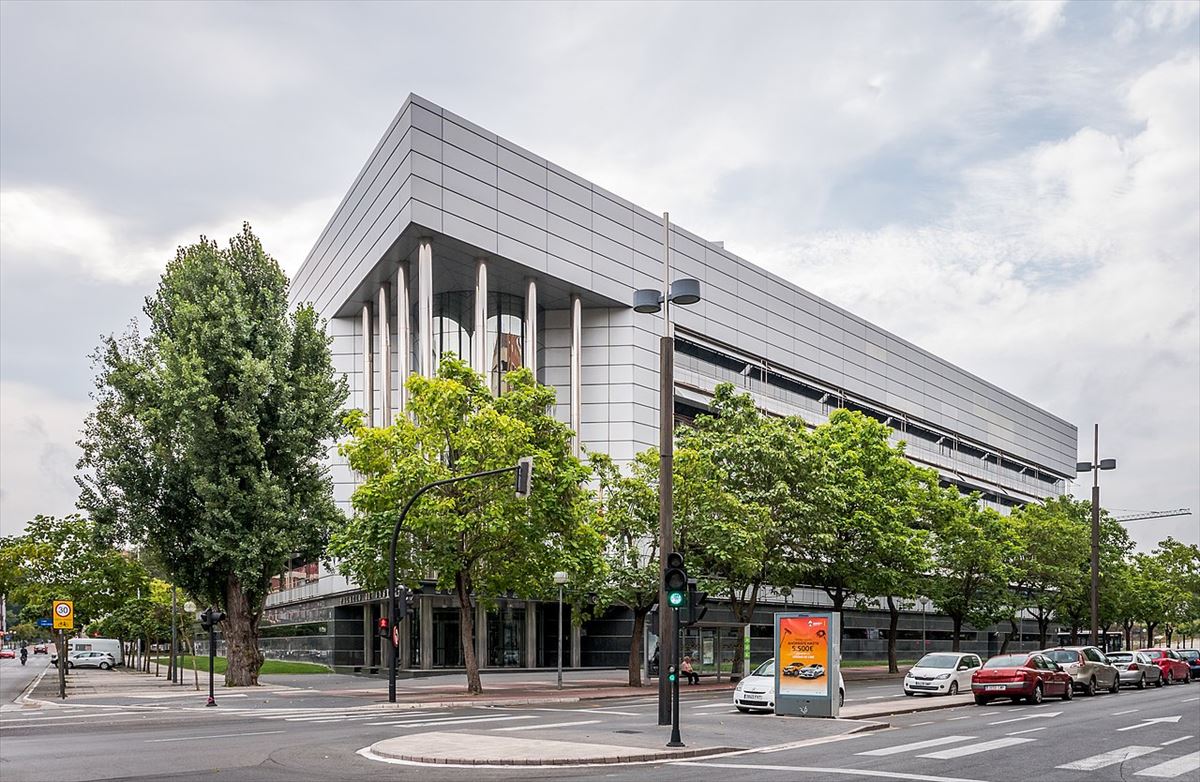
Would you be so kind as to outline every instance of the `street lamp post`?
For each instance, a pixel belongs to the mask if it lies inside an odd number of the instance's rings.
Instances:
[[[641,289],[634,292],[634,311],[646,314],[663,313],[663,334],[660,340],[659,461],[659,546],[660,572],[659,608],[659,635],[660,665],[658,687],[658,725],[671,724],[671,687],[662,673],[662,661],[674,660],[674,651],[678,643],[674,612],[667,610],[666,594],[662,582],[665,575],[667,555],[673,551],[673,443],[674,387],[673,377],[674,349],[670,310],[671,304],[691,305],[700,301],[700,282],[691,278],[681,278],[671,282],[669,213],[663,213],[664,241],[663,290]]]
[[[1108,645],[1099,639],[1099,555],[1100,533],[1100,494],[1098,475],[1100,470],[1111,470],[1116,468],[1116,459],[1099,460],[1098,443],[1098,422],[1094,427],[1094,457],[1092,462],[1077,462],[1077,472],[1091,471],[1093,475],[1093,483],[1091,497],[1091,559],[1090,568],[1091,572],[1090,601],[1091,643],[1105,651]]]
[[[926,610],[929,602],[926,597],[922,597],[920,600],[922,608],[922,654],[925,654],[927,650],[926,631]]]
[[[555,582],[558,586],[558,639],[557,662],[557,689],[561,690],[563,686],[563,602],[564,585],[569,581],[566,572],[562,571],[557,571],[553,577]]]

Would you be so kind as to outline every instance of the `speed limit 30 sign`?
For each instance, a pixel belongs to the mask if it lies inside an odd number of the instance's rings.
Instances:
[[[59,600],[53,602],[53,629],[73,629],[74,625],[73,601]]]

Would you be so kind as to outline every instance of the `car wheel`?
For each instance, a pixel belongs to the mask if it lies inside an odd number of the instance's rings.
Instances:
[[[1036,685],[1032,694],[1027,698],[1027,702],[1033,705],[1037,705],[1043,702],[1043,692],[1042,685]]]
[[[1111,685],[1109,689],[1109,694],[1118,694],[1120,687],[1120,681],[1119,674],[1113,676],[1114,677]]]
[[[1091,697],[1096,694],[1096,681],[1094,675],[1083,688],[1084,695]]]
[[[905,690],[904,695],[908,697],[911,697],[915,695],[915,693],[911,691]]]
[[[958,693],[958,687],[957,682],[951,682],[948,692],[948,696],[956,696]]]
[[[1164,686],[1163,675],[1162,677],[1161,671],[1156,680],[1155,685],[1158,689]]]
[[[749,713],[750,709],[746,707],[742,706],[738,706],[736,707],[739,712],[745,713]]]
[[[1174,683],[1174,678],[1173,671],[1168,671],[1166,681],[1166,685],[1170,685]]]
[[[1063,695],[1061,696],[1062,700],[1066,701],[1070,701],[1073,697],[1073,688],[1069,683],[1065,688]]]
[[[1137,689],[1144,690],[1146,686],[1145,677],[1144,672],[1139,679],[1136,685]]]
[[[67,668],[72,670],[75,666],[73,662],[68,661],[67,664]]]
[[[845,700],[845,695],[844,690],[839,689],[839,707],[843,707]]]
[[[102,670],[108,670],[111,666],[106,662],[101,662],[98,667]]]
[[[974,700],[975,704],[981,706],[985,705],[991,700],[988,698],[983,696],[975,695]]]

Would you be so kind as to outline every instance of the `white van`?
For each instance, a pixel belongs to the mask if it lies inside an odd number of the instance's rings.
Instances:
[[[106,652],[112,656],[117,666],[124,665],[122,645],[118,639],[102,638],[70,638],[68,642],[68,660],[73,653],[90,651]]]

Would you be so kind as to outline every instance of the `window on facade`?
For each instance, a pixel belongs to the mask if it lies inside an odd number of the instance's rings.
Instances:
[[[494,293],[489,295],[488,330],[489,382],[493,392],[499,394],[505,392],[504,375],[508,372],[524,366],[524,316],[525,302],[523,297],[502,293]]]
[[[433,320],[433,347],[435,363],[444,353],[452,353],[459,358],[469,362],[472,355],[472,343],[474,332],[474,293],[466,291],[456,291],[438,294],[434,297]]]

